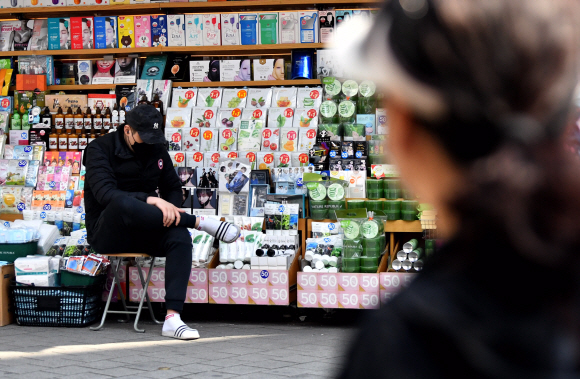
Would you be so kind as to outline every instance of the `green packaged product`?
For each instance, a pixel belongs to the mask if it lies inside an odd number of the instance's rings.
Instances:
[[[370,219],[362,223],[361,228],[361,233],[364,238],[375,238],[379,236],[384,233],[384,226],[382,222],[372,219]]]
[[[339,123],[344,124],[354,124],[356,116],[356,107],[354,102],[350,100],[343,100],[338,106]],[[364,126],[365,125],[361,124],[363,129],[364,134]],[[347,135],[345,129],[345,137]]]
[[[340,124],[336,123],[324,123],[318,125],[318,135],[321,136],[324,134],[326,139],[327,138],[332,141],[341,141]]]
[[[324,124],[335,124],[339,123],[338,108],[337,104],[334,101],[328,100],[323,102],[322,102],[319,110],[320,114],[320,122]]]
[[[369,211],[377,211],[382,210],[383,206],[382,204],[383,202],[379,200],[368,200],[366,201],[365,202],[365,206],[368,212]]]
[[[352,258],[359,257],[362,255],[363,249],[360,239],[353,240],[349,239],[344,239],[343,242],[343,257],[346,258]]]
[[[347,200],[346,202],[348,210],[349,209],[364,209],[365,207],[365,201],[363,200]]]

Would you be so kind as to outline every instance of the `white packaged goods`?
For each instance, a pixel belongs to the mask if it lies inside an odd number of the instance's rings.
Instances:
[[[204,128],[211,128],[216,127],[216,124],[218,112],[219,107],[194,107],[192,110],[192,125],[197,126],[201,128],[201,134]]]
[[[289,44],[300,43],[300,30],[298,18],[299,17],[298,12],[279,12],[279,38],[281,44]]]
[[[168,108],[167,111],[166,122],[165,129],[172,128],[187,128],[191,127],[191,122],[192,108]]]
[[[273,92],[271,88],[250,88],[248,91],[248,99],[246,108],[253,109],[266,109],[271,107],[272,96],[272,92]]]
[[[292,127],[294,119],[294,108],[270,108],[268,112],[268,122],[267,124],[268,128],[273,128]]]
[[[202,14],[203,30],[203,40],[204,46],[221,46],[220,14]]]
[[[173,89],[171,108],[192,108],[196,106],[197,94],[197,88],[193,88],[181,89],[175,88],[177,89]]]
[[[232,109],[239,108],[245,108],[246,106],[248,93],[246,89],[236,88],[227,88],[223,90],[222,97],[222,106],[228,108]]]
[[[240,33],[239,14],[221,14],[221,25],[222,45],[240,45]]]
[[[200,88],[198,91],[198,96],[196,106],[216,107],[222,107],[222,96],[223,88]]]
[[[296,107],[297,88],[292,87],[288,88],[277,87],[273,89],[272,102],[272,107],[276,107],[285,108],[292,107],[292,108]]]
[[[202,15],[196,14],[185,14],[186,34],[186,46],[203,46],[203,32],[202,27],[203,23],[202,19]]]
[[[298,88],[297,92],[297,96],[296,107],[299,108],[313,108],[318,110],[322,101],[322,87],[309,87],[311,88],[305,87],[307,88]]]

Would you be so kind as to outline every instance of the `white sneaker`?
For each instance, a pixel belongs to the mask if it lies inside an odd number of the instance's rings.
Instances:
[[[200,338],[200,336],[197,330],[190,328],[187,325],[183,324],[174,331],[169,330],[167,331],[162,331],[162,336],[174,338],[184,340],[192,340]]]

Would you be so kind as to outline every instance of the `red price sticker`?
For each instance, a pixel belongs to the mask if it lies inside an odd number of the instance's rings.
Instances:
[[[213,118],[214,116],[214,114],[212,110],[206,110],[204,113],[204,118],[207,120],[209,120]]]
[[[220,97],[220,92],[218,90],[214,90],[210,93],[210,97],[213,99],[216,99]]]
[[[201,162],[203,159],[203,154],[199,152],[196,152],[193,156],[194,161],[197,162]],[[219,161],[219,158],[218,159]]]
[[[247,91],[245,90],[240,90],[239,92],[238,90],[237,97],[241,99],[246,98],[247,94]]]
[[[310,93],[310,98],[313,99],[317,99],[320,95],[319,91],[317,90],[312,90]]]
[[[184,95],[185,99],[191,100],[194,96],[194,91],[187,91]]]
[[[199,136],[200,132],[198,128],[192,128],[190,131],[190,136],[195,138]]]
[[[213,133],[211,131],[207,130],[208,131],[204,131],[203,136],[204,139],[207,140],[211,140],[213,137]]]
[[[287,154],[282,154],[280,157],[280,163],[285,164],[289,163],[290,159],[289,155]]]
[[[316,137],[316,131],[313,129],[309,129],[306,134],[307,138],[312,139]]]
[[[302,163],[308,163],[308,155],[304,153],[303,153],[299,155],[299,162]]]
[[[269,129],[264,129],[263,132],[263,138],[268,139],[271,137],[272,133],[273,132]]]
[[[228,139],[232,137],[232,131],[229,129],[224,129],[222,133],[222,137]]]
[[[236,118],[240,116],[241,114],[241,110],[238,108],[234,109],[233,108],[231,115]]]
[[[238,153],[236,152],[231,152],[228,154],[228,158],[238,158]]]
[[[255,161],[256,160],[256,156],[255,153],[251,152],[250,152],[246,154],[246,158],[248,158],[250,162],[251,163]]]
[[[284,115],[286,118],[293,117],[294,113],[293,109],[289,108],[286,108],[284,111]]]
[[[287,136],[288,140],[292,141],[296,139],[297,135],[298,134],[294,131],[291,131],[287,133]]]
[[[269,164],[271,164],[273,162],[274,158],[275,157],[271,154],[266,154],[263,159],[264,159],[264,163]]]
[[[177,153],[175,156],[175,161],[179,163],[183,162],[185,158],[184,154],[182,153]]]
[[[317,113],[315,109],[311,109],[307,112],[307,116],[312,119],[316,117],[317,115]]]
[[[350,181],[351,184],[355,185],[356,181],[354,178],[351,178]]]
[[[173,142],[177,143],[181,141],[181,134],[177,133],[174,133],[172,136],[172,142]]]
[[[6,98],[1,101],[1,105],[3,108],[7,108],[10,104],[10,101]]]
[[[211,157],[211,161],[215,163],[219,162],[220,156],[220,154],[218,153],[213,153]]]
[[[263,112],[260,110],[255,110],[253,113],[253,118],[258,119],[262,116]]]

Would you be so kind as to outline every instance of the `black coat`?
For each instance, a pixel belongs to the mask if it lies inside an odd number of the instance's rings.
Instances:
[[[83,163],[86,168],[86,177],[84,191],[86,214],[86,224],[89,243],[91,243],[91,233],[101,213],[112,200],[120,196],[131,196],[146,203],[148,196],[158,197],[156,192],[158,188],[160,197],[180,208],[182,197],[182,192],[179,178],[176,173],[171,158],[163,145],[157,145],[152,155],[143,160],[137,159],[124,140],[122,132],[112,132],[95,140],[88,145],[83,158]]]

